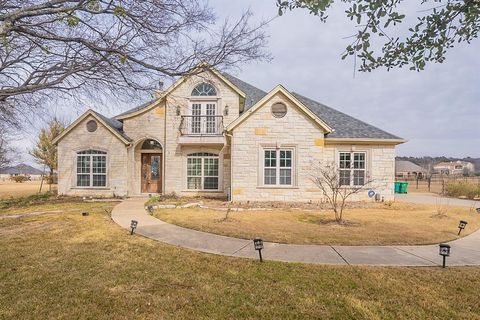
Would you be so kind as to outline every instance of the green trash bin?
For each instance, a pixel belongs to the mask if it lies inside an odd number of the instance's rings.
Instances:
[[[406,194],[407,192],[408,182],[401,182],[399,188],[399,192],[403,194]]]
[[[400,193],[400,182],[395,182],[394,185],[394,192],[396,193]]]

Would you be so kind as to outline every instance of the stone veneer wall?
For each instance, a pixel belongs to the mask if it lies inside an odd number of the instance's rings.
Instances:
[[[336,161],[338,151],[343,150],[367,151],[367,170],[371,177],[382,184],[373,188],[388,200],[393,199],[394,163],[394,147],[369,145],[365,146],[340,145],[336,146],[325,146],[324,134],[321,128],[310,119],[286,97],[281,94],[277,94],[233,131],[232,154],[233,175],[232,180],[232,195],[234,201],[323,201],[323,195],[311,180],[312,171],[312,165],[321,161],[325,163]],[[290,187],[280,187],[262,186],[262,173],[263,147],[294,147],[294,160],[295,164],[294,177],[294,185]],[[288,109],[287,115],[281,119],[271,116],[270,106],[277,102],[282,102],[286,104]],[[351,200],[359,200],[367,197],[366,191]]]
[[[122,196],[127,195],[127,149],[124,143],[121,141],[106,128],[98,122],[98,129],[94,132],[88,132],[86,128],[86,123],[94,118],[89,116],[80,123],[58,143],[58,173],[59,177],[58,186],[58,193],[61,194],[77,196],[97,196],[101,197]],[[107,152],[107,186],[104,188],[90,188],[76,187],[76,152],[88,149],[95,149]]]

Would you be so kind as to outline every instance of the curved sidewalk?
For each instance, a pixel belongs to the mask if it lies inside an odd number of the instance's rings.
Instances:
[[[342,265],[400,266],[437,266],[441,264],[441,258],[438,253],[438,245],[400,246],[340,246],[318,245],[298,245],[264,242],[264,249],[262,253],[264,259],[291,262]],[[253,241],[217,235],[185,228],[169,224],[151,216],[144,210],[145,198],[133,198],[123,201],[112,210],[112,219],[123,228],[130,229],[130,220],[138,220],[138,225],[136,233],[158,241],[203,252],[229,256],[253,258],[258,258],[258,253],[254,250]],[[480,265],[480,231],[477,231],[468,236],[451,242],[451,256],[447,258],[447,265],[451,266]],[[404,197],[403,201],[409,200]]]

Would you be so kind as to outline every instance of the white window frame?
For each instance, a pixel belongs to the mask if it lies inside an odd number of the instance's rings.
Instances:
[[[294,187],[295,183],[295,165],[296,167],[295,158],[295,149],[291,147],[282,147],[278,148],[274,147],[263,147],[261,150],[261,171],[262,169],[261,178],[261,186],[265,187],[282,188],[289,188]],[[282,151],[286,151],[291,152],[290,163],[290,167],[280,167],[280,155]],[[275,161],[275,167],[265,167],[265,152],[274,151],[276,156]],[[266,174],[265,173],[267,169],[272,169],[275,168],[275,184],[266,184],[265,181]],[[290,170],[290,184],[280,184],[281,177],[280,176],[281,170]]]
[[[85,149],[83,150],[76,151],[75,164],[75,187],[78,188],[99,189],[103,189],[108,188],[108,154],[105,150],[91,149]],[[104,157],[105,161],[105,173],[94,173],[93,166],[93,157],[96,156]],[[79,169],[78,166],[79,157],[89,157],[89,173],[84,173],[78,172]],[[101,186],[93,186],[93,176],[105,176],[105,185]],[[87,186],[79,185],[78,176],[80,175],[89,175],[89,185]],[[96,151],[102,153],[80,153],[86,151]]]
[[[341,171],[349,171],[349,184],[344,184],[340,186],[347,187],[358,187],[365,186],[367,179],[368,157],[368,153],[365,151],[345,151],[339,150],[337,160],[337,165],[339,172],[339,180],[341,175]],[[341,168],[341,154],[350,154],[350,168]],[[363,168],[355,168],[355,154],[363,154],[364,156],[363,162],[364,164]],[[355,171],[363,171],[363,176],[364,184],[355,184],[355,174],[354,176]]]
[[[220,155],[210,152],[196,152],[187,154],[186,159],[186,191],[192,191],[213,192],[221,190],[221,169],[222,163],[220,160]],[[190,158],[200,159],[201,163],[200,174],[199,176],[195,176],[189,175],[188,171],[188,162]],[[205,159],[217,159],[217,176],[209,175],[205,174]],[[205,178],[210,178],[217,178],[217,189],[205,189]],[[189,178],[200,178],[200,189],[190,189],[188,182]],[[205,153],[212,155],[194,155],[200,153],[200,154]]]

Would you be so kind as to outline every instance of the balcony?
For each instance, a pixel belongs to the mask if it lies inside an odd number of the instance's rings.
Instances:
[[[210,145],[217,144],[222,145],[226,143],[225,139],[223,123],[223,116],[219,115],[187,115],[181,117],[180,130],[181,135],[179,138],[179,143],[186,145],[203,145],[207,144]]]

